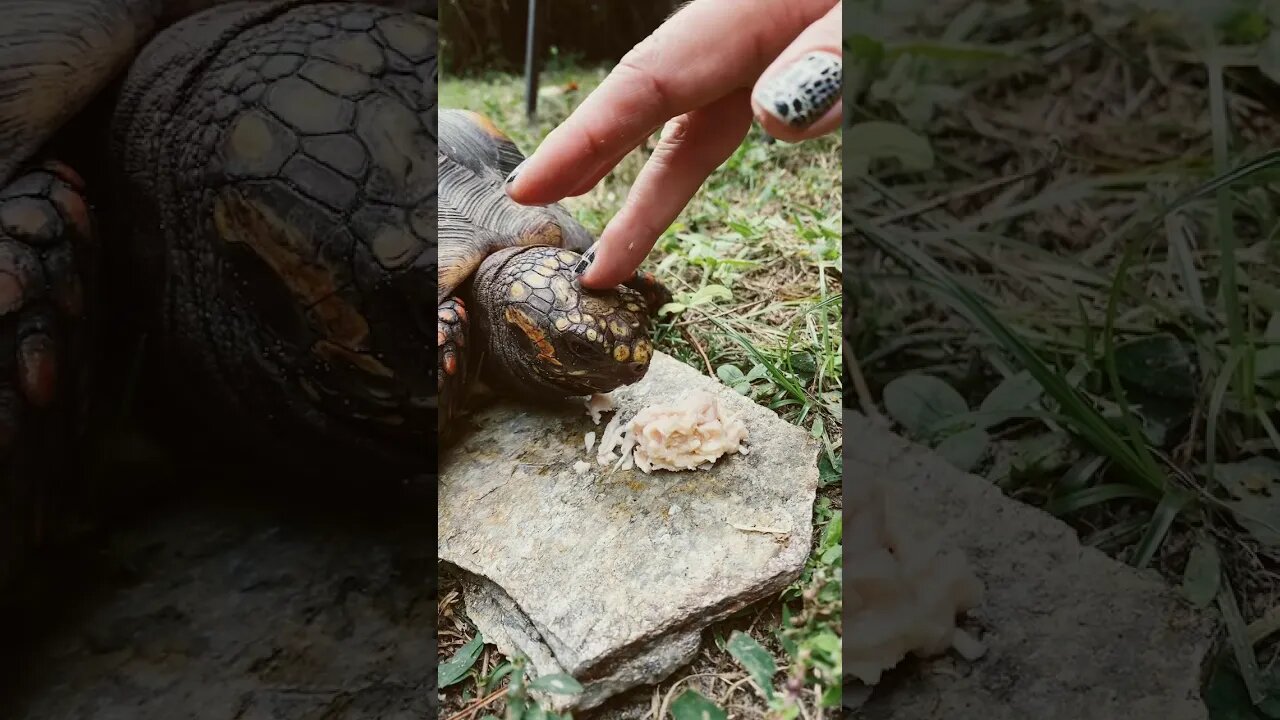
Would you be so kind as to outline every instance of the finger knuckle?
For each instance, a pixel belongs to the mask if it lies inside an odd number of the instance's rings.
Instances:
[[[660,137],[660,141],[663,145],[676,146],[684,143],[690,132],[691,118],[688,114],[683,114],[669,120],[663,127]]]
[[[672,99],[668,81],[663,78],[658,70],[662,65],[662,49],[663,41],[656,35],[651,35],[626,54],[619,62],[613,72],[628,83],[636,87],[641,97],[649,98],[663,108],[670,107]]]

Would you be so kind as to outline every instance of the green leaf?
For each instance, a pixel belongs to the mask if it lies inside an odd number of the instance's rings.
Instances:
[[[508,661],[501,664],[491,672],[485,683],[485,692],[489,692],[499,684],[502,679],[509,675],[514,671],[516,667],[514,663]]]
[[[815,418],[811,427],[811,437],[821,440],[825,435],[825,423],[821,415],[817,415]]]
[[[824,451],[820,456],[818,464],[820,485],[824,487],[841,481],[842,469],[842,456],[838,455],[834,455],[834,460]]]
[[[732,293],[727,287],[717,284],[710,284],[683,298],[683,302],[686,307],[694,307],[705,304],[711,303],[718,299],[729,301],[733,298]]]
[[[737,366],[730,364],[724,364],[716,368],[716,374],[719,379],[727,385],[732,386],[739,384],[745,380],[745,375]]]
[[[980,462],[985,455],[991,438],[985,430],[974,427],[949,436],[939,443],[935,449],[937,453],[949,461],[954,467],[963,472],[969,472]]]
[[[548,720],[548,714],[546,710],[537,703],[531,703],[526,709],[521,720]]]
[[[917,438],[922,437],[941,422],[968,412],[968,407],[963,397],[945,381],[932,376],[920,374],[907,374],[894,379],[884,387],[883,401],[890,416]]]
[[[1059,517],[1089,507],[1118,499],[1152,499],[1152,492],[1145,487],[1119,483],[1106,484],[1086,487],[1059,495],[1051,499],[1045,508],[1049,513]]]
[[[1263,716],[1257,713],[1253,706],[1248,690],[1238,672],[1226,660],[1220,660],[1214,663],[1214,668],[1204,689],[1204,702],[1209,712],[1209,716],[1215,720],[1263,720]]]
[[[804,377],[813,377],[817,372],[817,361],[812,353],[804,352],[799,352],[791,355],[789,359],[789,365],[793,372]]]
[[[1248,635],[1248,631],[1235,596],[1229,576],[1223,578],[1222,587],[1216,598],[1217,603],[1235,664],[1252,702],[1256,707],[1266,699],[1266,690],[1258,659]]]
[[[796,641],[786,629],[792,627],[791,623],[792,615],[790,607],[784,603],[781,609],[781,623],[774,632],[775,639],[778,639],[783,648],[784,652],[789,656],[794,657],[799,648]]]
[[[529,684],[530,689],[562,695],[574,695],[583,692],[583,686],[572,677],[566,674],[552,674],[538,677]]]
[[[1183,574],[1182,587],[1185,596],[1197,608],[1207,608],[1213,601],[1220,587],[1221,575],[1221,566],[1220,557],[1214,544],[1209,538],[1201,538],[1190,554]]]
[[[898,161],[904,170],[914,172],[929,170],[934,166],[934,153],[928,140],[902,125],[883,121],[870,121],[851,125],[843,132],[845,157],[856,160],[849,165],[858,165],[857,161],[893,159]]]
[[[1095,454],[1086,454],[1070,467],[1062,477],[1057,486],[1064,491],[1074,491],[1085,487],[1091,484],[1095,476],[1105,464],[1107,459],[1103,456]]]
[[[1115,357],[1116,369],[1122,381],[1127,385],[1158,396],[1194,399],[1198,389],[1198,385],[1193,360],[1186,344],[1169,334],[1157,334],[1115,346]]]
[[[1169,488],[1161,498],[1143,535],[1133,553],[1133,565],[1140,569],[1144,569],[1155,555],[1181,511],[1193,500],[1193,496],[1178,489]]]
[[[764,695],[766,700],[772,700],[774,695],[772,679],[777,669],[773,658],[768,651],[749,635],[736,629],[731,635],[728,644],[728,651],[751,676]]]
[[[1244,45],[1256,43],[1267,37],[1270,29],[1267,17],[1261,12],[1240,7],[1236,7],[1225,19],[1219,21],[1219,28],[1223,34],[1223,40],[1229,45]]]
[[[1232,495],[1225,502],[1239,523],[1261,543],[1273,549],[1280,549],[1280,462],[1266,457],[1259,456],[1235,463],[1215,464],[1215,479]]]
[[[980,420],[987,429],[1003,422],[1029,408],[1038,401],[1043,392],[1042,387],[1028,371],[1021,371],[1004,379],[982,402],[978,411],[981,416]]]
[[[474,664],[480,655],[484,644],[483,636],[479,633],[471,640],[446,661],[438,666],[438,687],[443,688],[454,684],[463,678]]]
[[[807,648],[816,659],[830,663],[838,663],[841,659],[841,638],[833,632],[828,630],[824,630],[803,640],[803,646]]]
[[[671,703],[670,712],[674,720],[727,720],[727,714],[714,703],[699,693],[693,690],[686,690]]]

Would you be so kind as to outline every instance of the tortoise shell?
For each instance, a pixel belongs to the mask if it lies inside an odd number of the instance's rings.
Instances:
[[[486,257],[496,251],[516,246],[545,246],[584,252],[593,242],[593,236],[559,204],[537,207],[522,206],[511,201],[503,190],[506,178],[526,157],[515,144],[485,116],[465,110],[443,109],[439,111],[438,189],[439,301],[452,295],[475,271]]]

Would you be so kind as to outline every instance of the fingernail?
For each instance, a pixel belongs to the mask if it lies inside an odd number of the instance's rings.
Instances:
[[[573,268],[575,275],[582,276],[595,260],[599,244],[598,240],[584,252],[580,260]]]
[[[528,161],[527,157],[526,159],[520,162],[508,175],[505,180],[504,185],[505,188],[509,188],[524,166]]]
[[[762,84],[755,94],[755,100],[763,109],[781,121],[795,128],[807,127],[825,114],[840,97],[842,89],[842,58],[833,54],[822,52],[815,52],[807,55],[778,72],[772,79]]]

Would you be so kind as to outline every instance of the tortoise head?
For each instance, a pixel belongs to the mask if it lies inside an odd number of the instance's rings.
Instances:
[[[564,397],[606,392],[639,380],[647,371],[652,353],[649,312],[640,293],[623,286],[601,291],[582,288],[573,269],[581,256],[564,249],[542,246],[508,248],[488,256],[475,274],[473,292],[482,308],[476,320],[492,362],[522,392]]]

